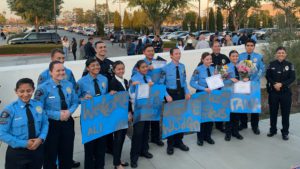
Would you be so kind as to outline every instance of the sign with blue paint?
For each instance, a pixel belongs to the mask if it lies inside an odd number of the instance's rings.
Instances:
[[[152,82],[157,83],[159,83],[162,69],[161,68],[157,68],[152,70],[151,69],[151,74],[150,74]]]
[[[230,106],[231,112],[238,113],[261,113],[261,93],[260,82],[256,81],[251,81],[251,90],[250,94],[242,94],[232,93],[230,102]]]
[[[134,123],[141,121],[160,121],[160,117],[162,109],[163,102],[165,93],[166,93],[166,89],[165,85],[154,85],[150,87],[149,98],[140,99],[136,99],[134,105]],[[136,93],[136,96],[138,96],[138,93]],[[138,89],[135,91],[139,91]],[[139,87],[138,85],[137,88]]]
[[[80,118],[81,122],[82,142],[83,144],[111,133],[119,130],[128,128],[128,107],[129,97],[128,92],[119,92],[113,95],[108,94],[96,97],[89,100],[85,100],[81,102],[81,114]]]
[[[202,92],[194,94],[192,97],[193,98],[195,97],[199,99],[202,105],[201,108],[201,123],[208,122],[228,121],[230,120],[230,111],[229,102],[230,104],[231,91],[226,89],[221,89],[223,90],[215,90],[211,91],[211,93]]]
[[[164,139],[175,134],[189,132],[199,132],[200,130],[201,114],[201,102],[199,98],[195,97],[195,98],[188,100],[180,100],[171,102],[164,105],[163,117],[162,124],[162,138]]]

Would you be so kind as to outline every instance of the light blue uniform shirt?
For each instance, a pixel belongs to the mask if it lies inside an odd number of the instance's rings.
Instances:
[[[256,68],[256,71],[250,76],[250,80],[253,81],[260,81],[260,79],[263,75],[265,70],[265,66],[263,62],[263,56],[260,54],[254,52],[250,54],[250,59]],[[239,55],[239,60],[238,64],[240,61],[247,60],[248,58],[248,56],[249,54],[245,52]]]
[[[208,88],[206,80],[207,76],[208,78],[207,68],[209,68],[209,70],[212,77],[214,75],[215,70],[213,66],[208,66],[210,67],[204,66],[206,65],[202,64],[196,68],[191,78],[190,82],[190,86],[196,89],[197,90],[204,91],[206,87],[207,88]]]
[[[29,137],[28,128],[28,119],[27,117],[25,103],[19,99],[18,100],[5,107],[0,116],[0,141],[2,141],[14,148],[26,148],[28,141]],[[48,132],[48,119],[42,107],[42,103],[36,100],[31,99],[29,103],[30,104],[29,108],[31,111],[34,121],[36,136],[36,138],[41,138],[39,139],[45,140]]]

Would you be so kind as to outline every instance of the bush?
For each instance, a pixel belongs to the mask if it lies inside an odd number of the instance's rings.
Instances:
[[[174,41],[164,41],[163,44],[163,48],[172,48],[176,47],[176,43],[178,42]]]
[[[50,51],[54,48],[62,48],[62,45],[60,44],[24,44],[22,45],[8,45],[0,46],[0,55],[9,54],[27,54],[44,53],[50,53]]]

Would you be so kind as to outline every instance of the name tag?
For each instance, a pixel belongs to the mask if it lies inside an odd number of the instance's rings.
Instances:
[[[55,96],[49,96],[49,99],[55,99]]]
[[[16,120],[21,120],[23,118],[21,117],[17,117],[13,120],[18,121]]]

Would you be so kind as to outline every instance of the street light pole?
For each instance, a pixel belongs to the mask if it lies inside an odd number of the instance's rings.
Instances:
[[[53,0],[54,16],[54,19],[55,23],[54,28],[55,26],[55,31],[57,34],[57,26],[56,13],[56,0]]]

